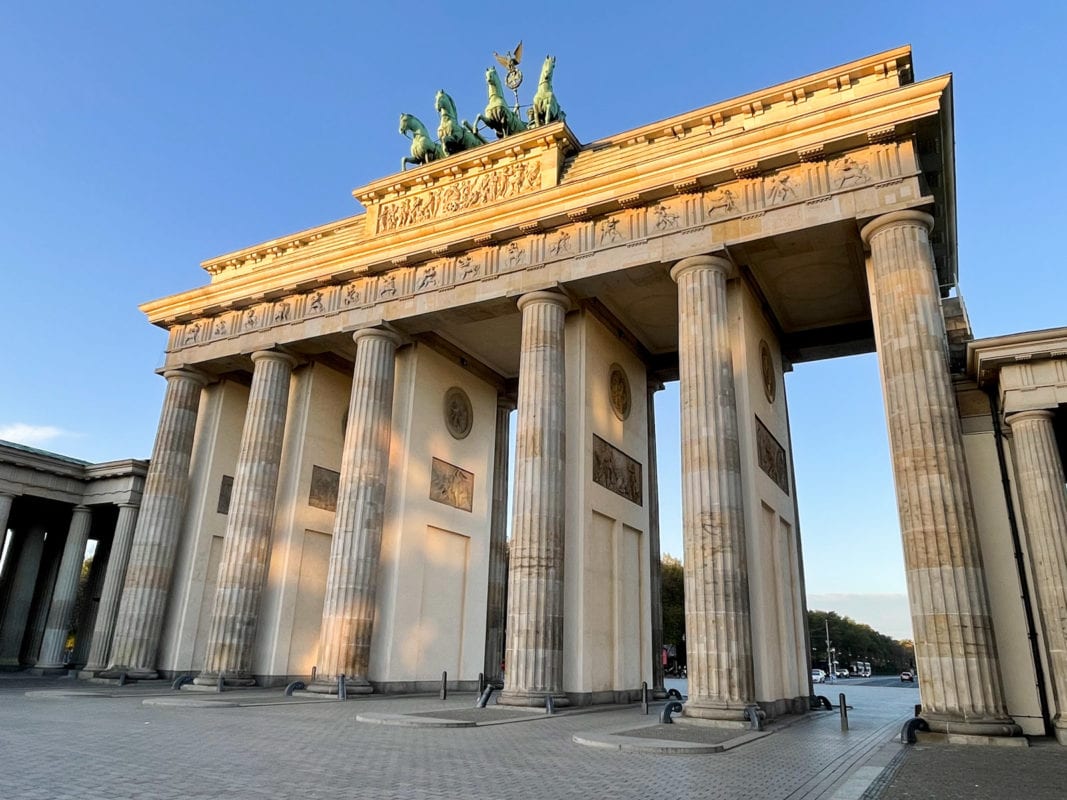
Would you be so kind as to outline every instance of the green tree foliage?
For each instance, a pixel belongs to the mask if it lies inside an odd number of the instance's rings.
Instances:
[[[664,554],[661,559],[662,602],[663,620],[663,642],[668,645],[672,644],[677,645],[683,641],[685,630],[684,597],[684,577],[682,561],[668,554]]]
[[[808,610],[808,621],[812,666],[827,669],[826,631],[828,626],[831,645],[836,651],[839,668],[849,666],[856,661],[865,661],[871,664],[873,673],[890,674],[912,668],[915,660],[911,641],[898,641],[876,631],[869,626],[839,615],[835,612]]]

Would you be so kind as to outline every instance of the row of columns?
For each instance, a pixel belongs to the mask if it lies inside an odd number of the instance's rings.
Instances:
[[[47,610],[41,642],[34,668],[43,671],[58,671],[66,668],[66,642],[72,619],[86,549],[92,526],[92,511],[87,505],[73,507],[67,533]],[[132,543],[133,527],[140,507],[135,502],[118,503],[118,517],[104,575],[104,583],[91,636],[87,669],[101,669],[111,637],[122,589],[126,564]],[[12,557],[10,588],[0,627],[0,656],[11,666],[17,666],[44,546],[44,530],[28,530],[16,558]],[[0,494],[0,530],[6,531],[14,499],[14,495]]]
[[[897,212],[877,219],[861,232],[870,249],[870,291],[898,492],[907,571],[927,719],[935,729],[1002,735],[1014,731],[1003,697],[960,434],[945,355],[945,339],[928,233],[933,219],[918,212]],[[699,718],[738,720],[755,700],[737,411],[725,291],[734,269],[726,258],[707,255],[683,259],[670,272],[678,286],[683,506],[690,697],[685,714]],[[535,292],[519,299],[522,320],[515,488],[507,616],[505,703],[540,706],[549,695],[562,706],[564,429],[565,419],[564,318],[569,302],[557,292]],[[380,328],[356,333],[357,351],[322,623],[318,691],[329,691],[340,674],[350,678],[350,691],[370,691],[367,675],[384,507],[396,336]],[[249,680],[252,639],[265,570],[292,358],[274,351],[254,354],[255,368],[209,640],[204,682]],[[153,674],[177,536],[188,488],[188,468],[202,376],[188,370],[167,371],[167,394],[109,660],[113,669]],[[503,487],[494,487],[494,563],[501,561],[500,521]],[[506,412],[498,421],[497,458],[506,458]],[[1047,581],[1064,583],[1062,550],[1047,556],[1061,571]],[[1029,442],[1040,423],[1017,422]],[[499,562],[489,584],[500,593]],[[500,627],[489,618],[490,635]]]

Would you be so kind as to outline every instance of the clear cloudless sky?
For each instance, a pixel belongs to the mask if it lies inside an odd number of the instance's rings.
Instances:
[[[396,132],[401,111],[433,121],[433,94],[441,87],[453,94],[462,117],[473,118],[485,104],[483,70],[522,39],[525,47],[523,101],[529,102],[543,55],[556,55],[555,87],[573,131],[585,142],[905,44],[912,44],[917,80],[954,73],[960,284],[978,337],[1064,325],[1064,259],[1058,239],[1067,222],[1062,138],[1067,127],[1062,78],[1066,6],[1058,2],[918,2],[822,4],[791,2],[510,2],[448,3],[104,2],[13,3],[0,18],[0,387],[0,437],[94,461],[150,456],[164,385],[152,371],[161,364],[165,333],[148,325],[137,304],[206,284],[201,260],[359,212],[350,190],[396,171],[409,143]],[[874,355],[798,366],[788,379],[809,604],[844,612],[895,636],[909,636],[901,550],[876,360]],[[658,396],[663,550],[681,555],[676,386]]]

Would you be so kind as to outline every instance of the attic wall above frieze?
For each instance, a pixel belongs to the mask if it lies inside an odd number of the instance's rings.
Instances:
[[[583,208],[569,212],[566,223],[545,230],[534,224],[514,238],[500,242],[488,237],[461,251],[445,252],[411,265],[397,258],[390,268],[373,274],[350,272],[348,277],[249,301],[171,326],[168,353],[182,354],[181,363],[195,363],[198,348],[209,348],[213,358],[223,350],[238,353],[248,349],[247,337],[274,331],[277,343],[308,335],[292,326],[305,321],[321,320],[337,332],[378,319],[397,320],[426,311],[432,294],[434,309],[446,308],[456,302],[448,293],[458,287],[479,283],[482,297],[497,295],[492,282],[511,273],[541,270],[572,260],[578,270],[600,254],[615,253],[611,260],[622,268],[628,265],[627,250],[637,258],[670,250],[648,246],[714,228],[711,238],[722,243],[737,242],[814,225],[869,210],[922,204],[915,142],[910,139],[878,141],[863,148],[827,157],[819,148],[800,154],[800,163],[764,173],[748,165],[736,168],[733,179],[705,189],[696,184],[680,185],[672,195],[649,200],[639,194],[619,198],[610,211],[594,214]]]

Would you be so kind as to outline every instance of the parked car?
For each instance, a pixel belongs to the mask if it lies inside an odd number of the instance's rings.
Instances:
[[[838,678],[846,678],[850,677],[849,669],[838,669],[836,674]]]
[[[813,683],[824,683],[826,680],[826,674],[822,669],[813,668],[811,672],[812,678]]]
[[[913,682],[914,678],[913,673],[909,671],[904,671],[900,673],[900,678],[901,682]]]

